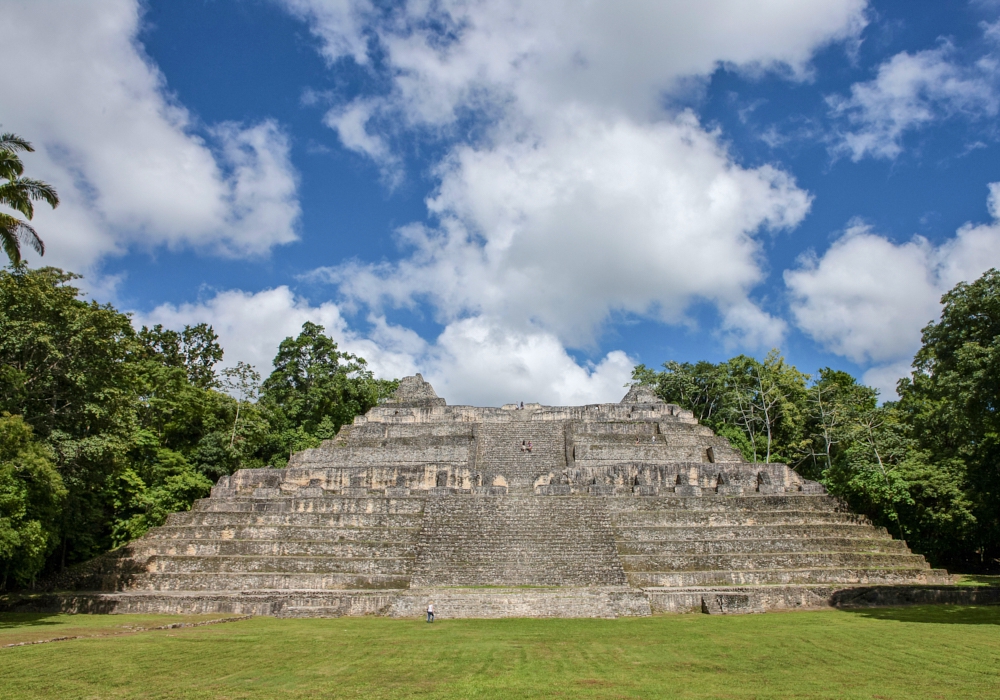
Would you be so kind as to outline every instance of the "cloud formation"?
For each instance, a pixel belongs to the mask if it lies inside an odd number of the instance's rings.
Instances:
[[[36,224],[48,247],[45,263],[86,270],[108,255],[120,254],[129,248],[191,247],[226,256],[258,255],[296,239],[295,225],[299,214],[296,175],[290,163],[288,138],[273,120],[251,125],[223,123],[199,129],[196,119],[170,95],[164,78],[137,44],[142,14],[137,0],[37,0],[30,3],[6,0],[0,8],[9,42],[0,88],[7,97],[0,106],[0,122],[5,130],[15,131],[34,143],[38,152],[27,157],[30,173],[57,186],[63,204],[53,213],[40,208]]]
[[[405,257],[396,264],[352,263],[318,271],[338,285],[351,304],[410,306],[428,301],[443,324],[486,317],[514,332],[537,327],[576,347],[592,343],[611,314],[638,314],[670,323],[684,322],[686,309],[697,300],[715,304],[724,320],[720,332],[746,347],[779,342],[785,325],[759,308],[749,296],[764,275],[759,232],[793,229],[809,210],[810,198],[786,172],[770,165],[748,168],[737,164],[717,133],[705,129],[689,112],[663,109],[666,102],[696,90],[720,64],[750,72],[776,70],[794,79],[807,75],[809,59],[820,46],[857,36],[864,24],[865,0],[826,0],[806,6],[786,0],[717,0],[697,6],[636,1],[610,5],[600,2],[412,2],[384,11],[364,2],[295,0],[287,6],[310,23],[331,63],[347,57],[375,69],[374,51],[389,89],[334,108],[325,119],[346,145],[391,168],[397,129],[443,141],[449,149],[435,170],[439,185],[427,202],[435,225],[414,224],[399,231]],[[358,55],[360,31],[369,41],[365,56]]]
[[[876,77],[870,81],[852,84],[849,97],[834,94],[826,99],[833,116],[844,124],[837,133],[833,148],[835,153],[848,155],[856,162],[867,156],[890,159],[897,158],[903,151],[902,141],[906,133],[925,127],[936,121],[958,115],[974,119],[996,116],[1000,107],[997,61],[991,57],[986,57],[968,66],[958,61],[952,46],[946,44],[938,48],[914,53],[900,52],[878,66]]]
[[[783,273],[790,295],[792,316],[797,326],[828,350],[863,365],[874,365],[865,375],[865,380],[880,388],[887,397],[893,395],[896,380],[907,373],[910,361],[920,345],[922,327],[939,317],[941,296],[959,282],[973,280],[992,267],[1000,267],[1000,182],[989,185],[988,206],[994,221],[987,224],[965,224],[954,237],[936,246],[918,235],[905,243],[894,243],[862,223],[855,223],[820,257],[810,254],[800,259],[798,267]]]
[[[164,304],[147,313],[135,314],[135,325],[161,324],[172,329],[204,322],[213,326],[226,353],[222,366],[233,366],[240,360],[255,365],[265,377],[271,370],[271,362],[282,339],[297,335],[305,321],[321,324],[342,349],[363,356],[378,377],[399,377],[422,371],[440,394],[453,404],[498,405],[516,400],[535,401],[556,405],[571,405],[620,399],[635,363],[621,351],[609,352],[598,364],[577,364],[553,335],[536,330],[515,333],[484,318],[469,319],[448,326],[435,342],[427,342],[410,330],[389,324],[382,318],[372,318],[372,330],[366,338],[350,330],[337,306],[330,302],[313,305],[284,286],[255,293],[227,290],[199,303],[176,305]]]
[[[745,336],[764,333],[764,342],[774,342],[775,322],[746,299],[763,276],[760,245],[754,234],[761,227],[776,230],[794,227],[809,210],[810,199],[785,172],[766,166],[749,170],[733,165],[725,148],[690,116],[664,123],[638,124],[625,119],[606,124],[570,114],[566,126],[540,143],[505,142],[487,150],[460,146],[439,166],[440,186],[427,205],[440,222],[439,227],[411,226],[401,231],[401,242],[409,254],[396,264],[367,265],[356,263],[322,271],[351,299],[377,309],[384,304],[404,306],[428,300],[443,323],[484,313],[513,328],[533,323],[578,346],[592,342],[602,322],[614,311],[648,315],[670,323],[680,322],[693,299],[711,300],[725,312],[732,331]]]

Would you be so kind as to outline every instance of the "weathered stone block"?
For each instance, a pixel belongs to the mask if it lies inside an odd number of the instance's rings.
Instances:
[[[734,484],[728,485],[719,485],[716,489],[716,494],[723,496],[741,496],[745,493],[742,485]]]
[[[702,488],[698,486],[684,485],[676,485],[673,492],[678,496],[682,497],[697,496],[702,496]]]

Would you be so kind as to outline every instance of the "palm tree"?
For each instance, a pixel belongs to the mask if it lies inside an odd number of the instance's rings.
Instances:
[[[0,203],[20,212],[30,221],[34,215],[33,201],[45,200],[53,209],[60,203],[54,188],[43,181],[22,177],[23,165],[18,155],[19,151],[34,152],[33,146],[29,142],[12,133],[2,133],[0,137],[0,179],[7,181],[0,184]],[[34,229],[24,221],[0,210],[0,243],[12,264],[17,265],[21,262],[21,244],[26,241],[39,255],[44,255],[44,244]]]

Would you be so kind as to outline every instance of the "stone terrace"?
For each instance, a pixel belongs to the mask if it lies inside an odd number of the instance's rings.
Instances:
[[[747,464],[729,444],[677,406],[662,403],[648,389],[633,387],[621,403],[575,407],[507,406],[499,408],[448,406],[419,375],[402,380],[399,392],[316,449],[294,454],[286,469],[243,470],[219,480],[211,495],[131,544],[81,567],[55,585],[88,592],[64,596],[63,608],[125,612],[243,612],[289,616],[332,616],[350,614],[417,615],[434,599],[440,618],[519,616],[609,617],[667,612],[746,612],[826,606],[862,586],[891,585],[889,591],[950,582],[946,572],[930,569],[925,560],[783,464]]]

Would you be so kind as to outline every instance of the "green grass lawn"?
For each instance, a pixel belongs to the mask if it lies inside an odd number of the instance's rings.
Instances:
[[[105,630],[110,636],[0,649],[0,698],[624,698],[862,698],[869,699],[960,698],[1000,698],[1000,607],[939,606],[889,609],[732,616],[687,615],[615,620],[441,620],[431,626],[421,621],[368,618],[289,620],[259,618],[216,625],[130,633],[123,625],[154,627],[177,619],[157,616],[0,615],[0,643],[65,635],[68,629]]]

